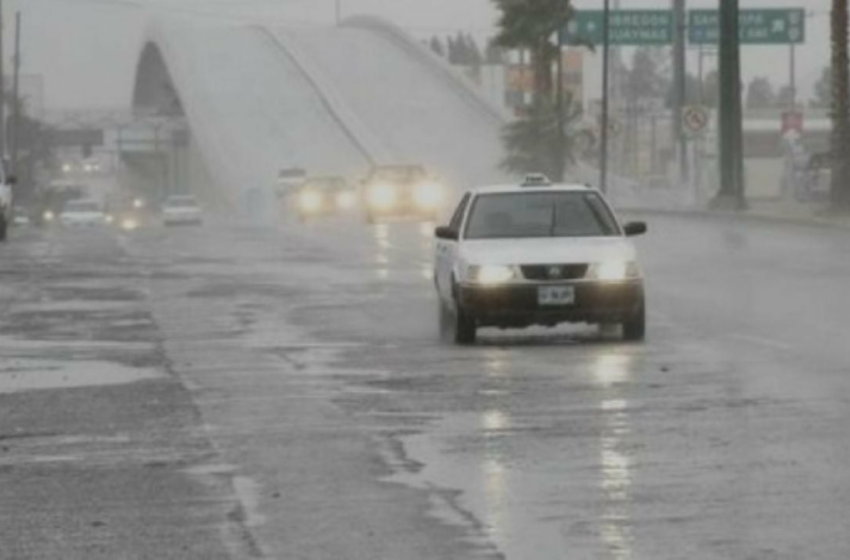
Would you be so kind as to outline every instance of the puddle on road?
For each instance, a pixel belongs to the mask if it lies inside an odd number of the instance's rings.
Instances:
[[[71,361],[25,360],[8,360],[0,368],[0,394],[7,394],[39,390],[60,389],[127,384],[163,376],[162,372],[152,368],[135,368],[115,363],[99,361]]]

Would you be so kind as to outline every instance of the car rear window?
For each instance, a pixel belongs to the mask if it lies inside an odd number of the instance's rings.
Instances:
[[[472,239],[530,238],[552,237],[603,237],[621,235],[616,221],[605,203],[596,192],[562,192],[501,193],[483,194],[476,197],[467,224],[465,238]]]

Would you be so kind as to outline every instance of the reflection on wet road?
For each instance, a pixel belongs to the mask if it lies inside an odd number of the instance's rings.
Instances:
[[[75,328],[103,334],[96,323],[103,318],[117,334],[128,309],[150,306],[172,373],[189,387],[224,463],[250,492],[240,494],[254,536],[270,557],[338,558],[352,556],[376,558],[600,559],[841,558],[850,556],[845,519],[850,503],[850,450],[845,427],[850,419],[846,318],[850,313],[845,283],[850,276],[850,234],[824,230],[795,229],[653,218],[653,234],[639,241],[649,288],[649,335],[646,344],[623,344],[618,337],[587,326],[507,332],[485,329],[478,346],[459,348],[439,340],[431,273],[433,224],[327,222],[269,230],[213,228],[184,231],[137,231],[123,239],[128,255],[114,264],[134,264],[144,298],[124,304],[106,302]],[[51,306],[32,298],[14,312],[34,315],[33,328],[64,336],[65,322],[41,323]],[[70,352],[57,337],[48,346]],[[14,352],[2,339],[0,353]],[[62,260],[62,252],[38,258]]]

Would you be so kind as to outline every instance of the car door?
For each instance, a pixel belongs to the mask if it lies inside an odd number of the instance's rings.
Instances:
[[[435,257],[436,269],[435,279],[439,296],[447,302],[451,301],[451,292],[452,272],[457,255],[458,249],[459,241],[443,239],[436,239],[436,257]],[[464,216],[471,197],[471,193],[466,193],[461,200],[450,221],[448,227],[452,230],[460,233]]]

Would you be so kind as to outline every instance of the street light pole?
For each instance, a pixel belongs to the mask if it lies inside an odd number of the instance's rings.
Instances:
[[[599,188],[603,193],[607,192],[608,168],[609,104],[609,58],[610,36],[609,30],[610,18],[610,0],[604,0],[603,21],[603,50],[602,73],[602,101],[600,124],[600,183]]]

